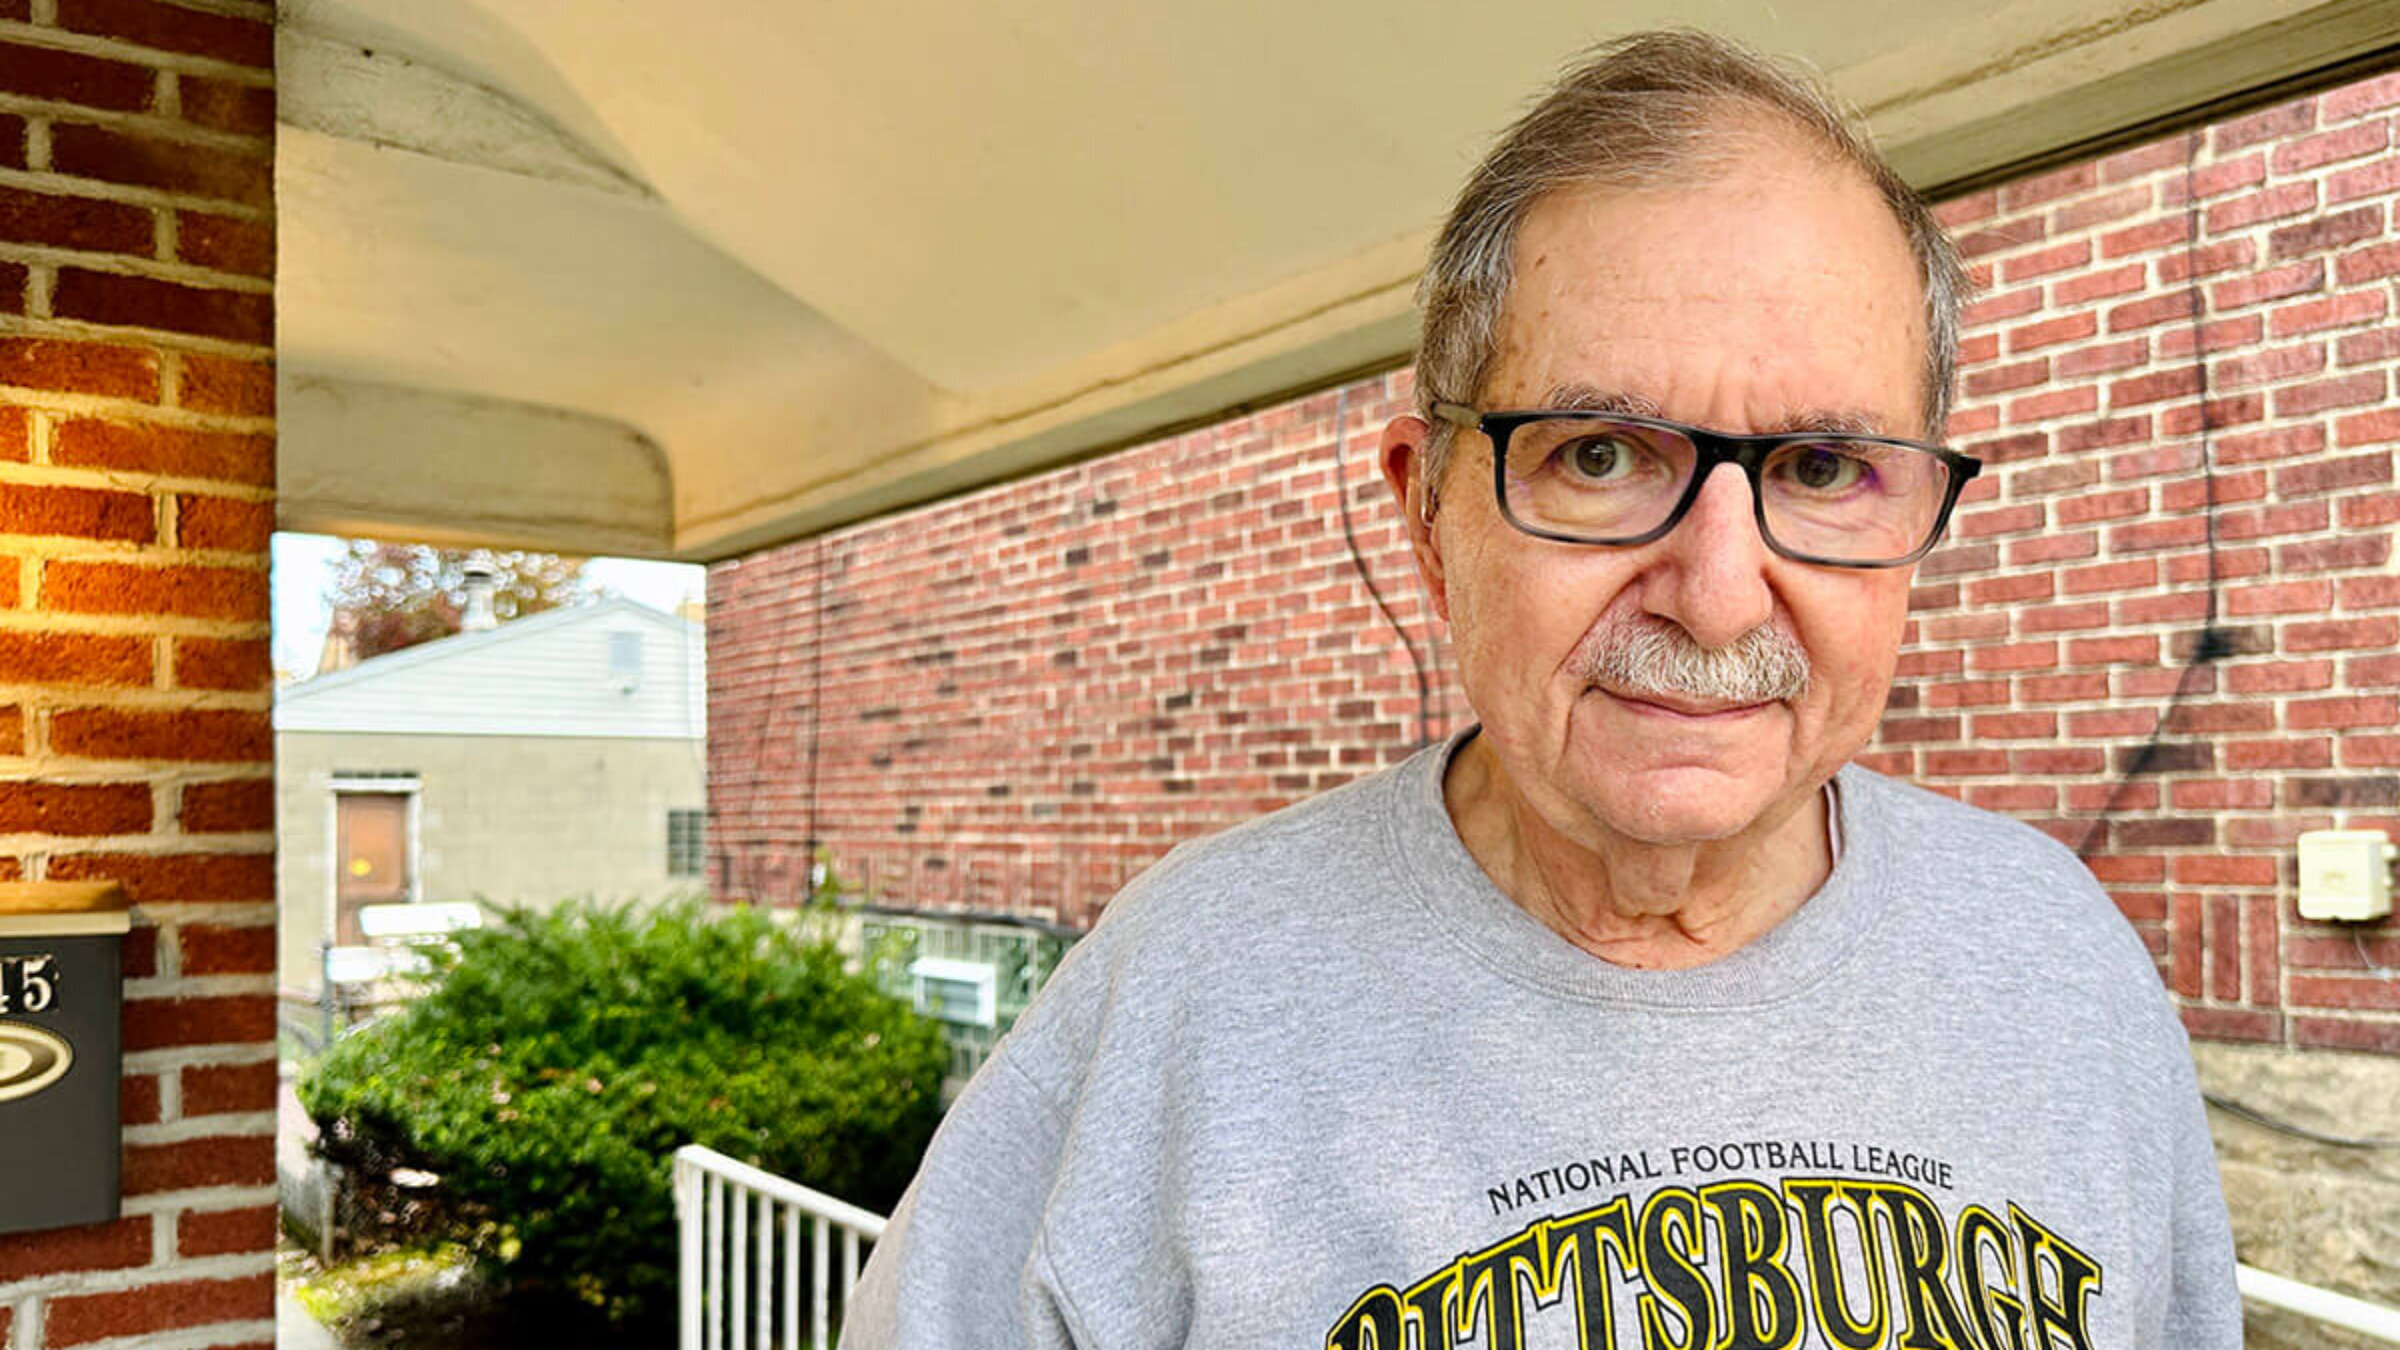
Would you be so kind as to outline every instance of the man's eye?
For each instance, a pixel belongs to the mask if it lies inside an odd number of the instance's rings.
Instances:
[[[1869,467],[1863,459],[1828,447],[1807,447],[1794,454],[1784,467],[1783,476],[1795,486],[1814,492],[1838,492],[1854,486],[1865,476]]]
[[[1565,468],[1579,481],[1597,482],[1621,479],[1633,473],[1638,463],[1638,448],[1621,437],[1610,435],[1581,437],[1561,447],[1557,455]]]

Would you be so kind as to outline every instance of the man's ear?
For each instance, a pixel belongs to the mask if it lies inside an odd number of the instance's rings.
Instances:
[[[1387,424],[1379,445],[1380,468],[1397,504],[1421,576],[1427,588],[1435,613],[1447,622],[1449,617],[1445,572],[1430,515],[1433,503],[1432,485],[1426,477],[1432,430],[1427,422],[1415,416],[1402,416]]]

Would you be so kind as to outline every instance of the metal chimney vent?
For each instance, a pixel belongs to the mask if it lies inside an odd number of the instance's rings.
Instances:
[[[482,562],[469,562],[463,569],[463,582],[466,598],[461,627],[464,632],[486,631],[497,627],[498,621],[493,605],[498,573],[489,565]]]

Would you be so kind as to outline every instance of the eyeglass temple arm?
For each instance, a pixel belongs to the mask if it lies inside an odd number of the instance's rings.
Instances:
[[[1480,430],[1483,416],[1468,406],[1452,402],[1436,401],[1430,409],[1437,418],[1468,430]]]

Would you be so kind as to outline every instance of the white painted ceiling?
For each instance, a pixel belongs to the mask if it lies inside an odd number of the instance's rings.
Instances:
[[[2315,72],[2400,39],[2400,7],[2383,0],[2159,0],[2116,13],[2065,0],[1798,0],[1770,4],[1195,0],[720,1],[698,6],[611,0],[286,0],[279,48],[283,520],[287,527],[691,558],[715,557],[944,494],[1407,355],[1408,295],[1428,236],[1473,157],[1568,54],[1598,37],[1660,23],[1698,24],[1815,61],[1868,116],[1902,170],[1930,188]]]

